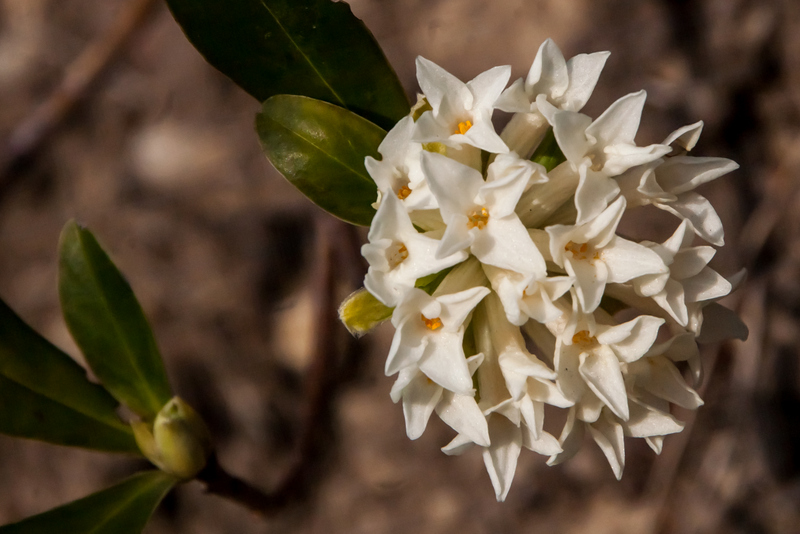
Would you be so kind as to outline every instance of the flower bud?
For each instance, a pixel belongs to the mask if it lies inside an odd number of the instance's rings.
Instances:
[[[365,289],[361,288],[350,295],[341,303],[339,310],[339,316],[341,321],[352,335],[359,337],[378,325],[392,316],[393,309],[386,306],[379,301],[370,293]]]
[[[204,467],[211,452],[211,441],[209,432],[204,422],[192,407],[176,396],[171,399],[158,413],[151,427],[148,423],[141,421],[131,422],[136,441],[142,453],[161,470],[182,479],[191,479]]]

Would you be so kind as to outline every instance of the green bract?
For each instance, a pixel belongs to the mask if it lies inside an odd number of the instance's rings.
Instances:
[[[26,519],[21,522],[0,527],[0,534],[51,534],[58,533],[81,534],[137,534],[141,533],[155,508],[177,481],[174,477],[159,471],[149,471],[135,475],[112,487],[79,500]]]
[[[69,330],[95,374],[116,399],[124,403],[143,418],[152,419],[172,395],[160,355],[152,333],[141,308],[129,285],[88,230],[80,227],[73,220],[65,226],[60,238],[59,279],[59,291],[63,313]]]
[[[388,319],[392,316],[393,309],[384,305],[365,289],[361,288],[350,295],[342,302],[339,308],[339,315],[340,319],[350,333],[356,336],[361,336]]]
[[[36,333],[15,314],[5,303],[0,300],[0,407],[0,433],[41,440],[56,444],[89,448],[113,452],[139,453],[131,431],[116,415],[117,402],[101,386],[88,382],[85,370],[69,357]]]
[[[380,157],[377,149],[386,133],[381,128],[361,117],[340,107],[322,101],[300,96],[278,95],[267,100],[256,120],[256,126],[264,152],[271,162],[291,183],[316,204],[337,217],[354,224],[369,225],[375,212],[372,203],[377,199],[377,187],[364,166],[365,156]]]
[[[398,79],[375,40],[362,21],[355,17],[346,3],[327,0],[239,0],[233,3],[216,0],[168,0],[169,7],[189,39],[208,61],[257,99],[263,101],[276,94],[297,94],[324,100],[349,109],[385,127],[390,127],[409,111],[408,100]]]

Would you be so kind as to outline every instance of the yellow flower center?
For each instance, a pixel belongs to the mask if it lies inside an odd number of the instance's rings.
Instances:
[[[408,250],[404,244],[396,241],[394,244],[387,249],[386,255],[390,268],[393,269],[408,258],[409,254]]]
[[[430,319],[426,318],[425,316],[421,314],[421,319],[427,328],[432,331],[435,331],[442,328],[443,324],[440,318],[436,318]]]
[[[397,195],[400,200],[404,200],[406,198],[411,194],[412,190],[406,185],[404,185],[398,190]]]
[[[596,343],[596,338],[590,335],[589,331],[585,330],[582,330],[573,335],[572,340],[573,344],[576,344],[584,346],[594,344]]]
[[[456,130],[453,134],[462,134],[460,135],[466,134],[469,129],[473,126],[472,122],[470,120],[466,120],[458,123]]]
[[[600,253],[592,248],[591,249],[587,243],[575,243],[570,241],[565,245],[564,250],[571,253],[573,258],[577,260],[600,260]]]
[[[481,208],[476,208],[471,211],[468,216],[468,228],[471,229],[476,227],[481,230],[487,225],[489,218],[489,214],[488,210],[484,207],[479,207]]]
[[[595,172],[599,172],[603,170],[604,164],[604,158],[599,157],[597,153],[588,153],[588,157],[592,163],[590,169]]]

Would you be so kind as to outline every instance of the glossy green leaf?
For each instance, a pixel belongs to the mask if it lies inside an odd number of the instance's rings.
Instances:
[[[83,534],[140,534],[157,506],[166,494],[177,482],[175,478],[159,471],[148,471],[137,474],[114,486],[81,499],[10,525],[0,527],[0,534],[52,534],[56,533]]]
[[[68,328],[93,371],[112,395],[143,417],[151,419],[172,396],[162,361],[151,330],[140,306],[130,286],[89,231],[71,221],[65,227],[60,237],[59,280],[59,291],[62,309]]]
[[[377,149],[385,135],[384,130],[363,118],[342,108],[312,98],[279,94],[266,101],[256,119],[256,126],[263,150],[271,162],[287,179],[316,204],[332,214],[348,222],[368,226],[376,212],[371,205],[377,198],[377,187],[365,168],[364,160],[367,155],[380,158]]]
[[[56,444],[89,448],[113,452],[139,453],[130,426],[120,421],[116,414],[117,402],[104,388],[88,381],[85,370],[68,356],[40,336],[15,314],[4,302],[0,299],[0,433],[14,436],[41,440]]]
[[[189,39],[211,64],[261,102],[276,94],[291,94],[308,96],[344,107],[388,128],[409,112],[409,104],[401,84],[376,41],[362,21],[355,17],[346,3],[326,0],[166,0],[171,11]]]

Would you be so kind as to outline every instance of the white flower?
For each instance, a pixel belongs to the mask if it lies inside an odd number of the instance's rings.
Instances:
[[[626,380],[631,398],[635,398],[662,412],[669,412],[669,402],[690,410],[703,405],[701,398],[685,381],[673,362],[680,361],[688,361],[693,372],[698,380],[700,375],[699,351],[691,333],[680,334],[661,344],[655,345],[640,359],[627,365]]]
[[[475,287],[456,293],[432,297],[420,289],[412,288],[406,298],[397,306],[392,317],[392,322],[396,329],[387,360],[385,372],[389,376],[408,366],[416,365],[422,373],[442,387],[456,393],[469,396],[473,394],[472,381],[462,346],[463,337],[466,326],[465,322],[472,310],[491,290],[484,287]]]
[[[565,225],[550,226],[546,230],[550,237],[550,251],[553,261],[574,278],[576,291],[582,310],[587,313],[594,311],[600,303],[606,284],[624,282],[643,275],[669,272],[662,259],[654,252],[646,247],[619,237],[614,233],[625,208],[625,199],[620,197],[595,218],[586,223],[573,226]]]
[[[504,153],[509,150],[495,131],[491,121],[494,105],[508,81],[511,70],[509,66],[496,67],[479,75],[471,81],[465,84],[448,72],[425,58],[418,57],[416,61],[418,82],[432,110],[424,112],[416,122],[417,131],[413,139],[421,143],[440,142],[457,147],[463,144],[496,153]]]
[[[735,312],[719,304],[716,298],[687,304],[689,315],[688,329],[696,334],[699,343],[713,343],[729,339],[735,339],[746,340],[748,336],[748,329]],[[746,277],[746,270],[742,269],[728,279],[733,291],[743,283]]]
[[[368,155],[365,160],[366,169],[375,182],[381,195],[389,194],[403,200],[407,210],[433,209],[437,207],[435,200],[431,194],[420,168],[419,159],[422,148],[421,144],[410,141],[415,129],[414,121],[410,116],[406,116],[397,123],[387,134],[377,149],[382,156],[382,160],[377,160]]]
[[[596,216],[619,194],[619,186],[611,177],[620,174],[632,167],[656,160],[671,150],[670,146],[655,144],[645,147],[637,147],[634,142],[646,96],[644,90],[621,98],[615,102],[595,121],[585,115],[570,111],[559,110],[550,104],[541,95],[537,100],[537,105],[553,127],[554,134],[563,153],[572,166],[581,176],[575,195],[575,203],[578,213],[577,224],[583,223]]]
[[[529,178],[525,173],[511,172],[504,176],[498,176],[492,181],[485,182],[480,172],[441,155],[425,152],[422,156],[422,168],[438,201],[443,219],[447,226],[436,256],[442,258],[467,249],[483,263],[525,274],[543,273],[545,269],[543,259],[514,210],[521,194],[528,184]]]
[[[561,52],[551,39],[547,39],[540,47],[526,79],[519,79],[503,92],[495,106],[503,111],[516,113],[503,130],[501,137],[511,149],[525,157],[529,156],[542,139],[548,127],[547,121],[539,111],[536,102],[538,96],[543,95],[549,103],[558,108],[578,112],[585,104],[592,92],[609,53],[581,54],[566,62]]]
[[[707,199],[694,191],[696,187],[715,179],[738,168],[738,164],[725,158],[703,158],[687,156],[675,156],[652,164],[631,169],[617,179],[623,194],[630,201],[632,207],[651,204],[660,209],[667,211],[688,222],[694,233],[710,243],[720,247],[724,244],[724,234],[722,223],[713,207]]]
[[[483,265],[484,270],[491,283],[493,289],[500,298],[507,318],[510,323],[519,326],[524,324],[530,319],[543,323],[553,322],[564,312],[553,303],[560,297],[568,291],[573,286],[574,280],[571,276],[545,277],[546,273],[525,276],[509,270],[497,268],[490,265]]]
[[[402,399],[408,437],[413,440],[421,436],[424,431],[431,414],[435,410],[441,419],[455,430],[480,446],[489,446],[490,442],[486,420],[473,396],[453,393],[432,382],[415,364],[401,369],[391,392],[391,398],[395,403]],[[472,375],[483,360],[483,354],[478,354],[465,360]]]
[[[717,251],[707,246],[694,247],[690,246],[694,238],[689,221],[684,220],[671,237],[662,244],[649,243],[645,244],[658,254],[669,268],[669,273],[647,275],[634,279],[632,283],[638,294],[650,297],[674,318],[682,326],[688,326],[688,316],[687,303],[691,303],[720,298],[728,294],[732,285],[723,277],[707,266]]]
[[[693,231],[705,240],[717,246],[724,245],[724,234],[721,220],[708,200],[693,190],[698,186],[711,181],[738,168],[738,164],[725,158],[707,158],[691,157],[683,155],[694,147],[701,133],[703,124],[701,120],[700,122],[680,128],[672,133],[665,139],[664,144],[672,146],[672,157],[628,170],[617,178],[622,193],[627,199],[631,207],[651,204],[660,209],[667,211],[688,222]]]
[[[463,250],[439,259],[434,256],[441,243],[416,231],[402,203],[395,195],[387,195],[383,200],[372,222],[368,236],[369,243],[362,246],[362,254],[370,265],[364,284],[368,291],[384,304],[393,308],[413,288],[417,279],[440,271],[461,262],[468,257]]]
[[[630,321],[616,326],[597,324],[594,333],[587,330],[580,330],[571,336],[562,334],[556,339],[555,364],[558,375],[557,385],[566,398],[579,405],[578,417],[583,421],[594,422],[604,404],[623,421],[629,420],[628,397],[620,365],[634,362],[646,354],[653,344],[664,319],[648,316],[640,316]],[[594,394],[586,397],[589,390]]]
[[[536,101],[539,94],[543,95],[551,105],[564,110],[578,111],[585,105],[592,93],[610,52],[602,52],[587,54],[580,54],[566,61],[558,47],[552,39],[547,39],[541,45],[525,80],[519,79],[503,92],[496,105],[498,109],[509,112],[533,112],[537,110]]]

